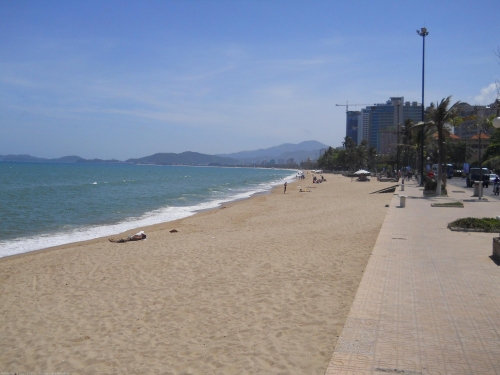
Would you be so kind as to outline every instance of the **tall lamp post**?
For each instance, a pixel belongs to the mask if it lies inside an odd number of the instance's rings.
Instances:
[[[496,108],[496,116],[492,121],[493,126],[497,129],[500,128],[500,91],[497,95],[497,98],[495,102]]]
[[[424,122],[424,83],[425,61],[425,38],[429,33],[425,27],[417,31],[418,34],[423,37],[423,48],[422,71],[422,106],[421,121]],[[421,169],[420,167],[421,179],[420,186],[423,186],[424,172],[423,173],[424,162],[423,158],[424,150],[424,126],[422,126],[421,131],[421,146],[420,153]]]
[[[398,99],[397,106],[397,163],[397,167],[398,173],[400,170],[400,129],[399,116],[400,106],[400,102]]]

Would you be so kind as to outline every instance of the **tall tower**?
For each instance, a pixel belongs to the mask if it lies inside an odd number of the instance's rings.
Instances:
[[[370,137],[370,107],[363,109],[360,111],[360,115],[358,115],[358,140],[357,144],[360,144],[363,139],[367,140],[369,143]]]
[[[346,114],[346,136],[347,136],[353,139],[356,144],[358,144],[358,116],[362,113],[358,111],[347,111]]]

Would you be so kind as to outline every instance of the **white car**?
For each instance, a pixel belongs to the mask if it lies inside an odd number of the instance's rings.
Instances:
[[[493,184],[494,182],[494,180],[499,176],[496,174],[491,174],[489,175],[490,179],[490,184]]]

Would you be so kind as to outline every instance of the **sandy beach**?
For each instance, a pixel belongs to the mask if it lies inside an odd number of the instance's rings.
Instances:
[[[0,372],[50,372],[88,374],[324,374],[331,357],[385,216],[392,194],[368,194],[389,185],[374,181],[365,183],[334,175],[325,175],[328,182],[313,185],[310,171],[306,179],[289,184],[285,195],[281,186],[270,193],[233,203],[180,220],[132,231],[144,230],[148,237],[144,242],[110,243],[107,238],[69,245],[0,260]]]

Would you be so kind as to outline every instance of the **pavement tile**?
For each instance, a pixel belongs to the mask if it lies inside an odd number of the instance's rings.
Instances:
[[[469,194],[450,193],[448,198],[420,198],[422,193],[413,183],[407,183],[405,193],[408,197],[405,209],[399,208],[399,197],[394,195],[345,325],[325,375],[348,374],[437,374],[500,374],[500,295],[497,290],[500,285],[500,268],[489,257],[492,251],[492,238],[499,234],[453,232],[447,229],[447,224],[460,217],[494,217],[500,213],[500,201],[482,202],[464,202],[464,209],[432,208],[430,203],[469,199]],[[459,191],[466,189],[448,189]]]

